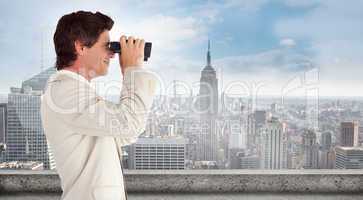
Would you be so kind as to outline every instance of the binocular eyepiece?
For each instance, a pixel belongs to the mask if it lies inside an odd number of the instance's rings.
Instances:
[[[112,41],[114,42],[109,42],[108,45],[109,50],[113,52],[114,53],[120,53],[121,55],[121,47],[119,42]],[[144,61],[147,61],[151,54],[151,50],[152,44],[151,42],[145,42],[144,53]],[[127,43],[127,40],[126,41]]]

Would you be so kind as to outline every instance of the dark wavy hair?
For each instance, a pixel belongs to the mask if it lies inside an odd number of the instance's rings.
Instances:
[[[114,22],[111,18],[99,12],[94,13],[90,12],[82,11],[78,11],[63,16],[59,19],[53,39],[56,53],[56,67],[58,71],[64,68],[73,64],[77,57],[75,47],[75,41],[80,41],[82,45],[88,47],[92,47],[97,41],[101,33],[106,30],[111,30]]]

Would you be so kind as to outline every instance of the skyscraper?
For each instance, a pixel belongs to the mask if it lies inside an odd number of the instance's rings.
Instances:
[[[7,132],[7,104],[3,103],[0,103],[0,162],[4,161],[4,157],[6,148],[6,143],[5,143]]]
[[[302,141],[303,153],[304,153],[303,158],[304,163],[303,166],[304,169],[316,169],[318,168],[319,160],[318,161],[319,147],[316,139],[316,135],[314,131],[307,129],[305,129],[302,137]]]
[[[356,121],[352,122],[342,122],[341,125],[340,145],[341,146],[349,147],[358,146],[359,136],[358,127],[358,122]]]
[[[218,159],[218,137],[216,125],[216,120],[218,113],[218,81],[216,77],[216,72],[211,64],[210,43],[208,40],[207,63],[201,73],[200,84],[199,97],[199,109],[201,129],[197,136],[196,153],[196,160],[215,161]]]
[[[6,139],[7,146],[6,157],[6,161],[39,161],[44,163],[44,169],[53,169],[55,166],[43,129],[41,122],[40,111],[41,95],[45,88],[46,82],[51,74],[55,73],[55,68],[52,67],[23,82],[21,88],[11,88],[11,92],[8,96],[8,131]]]
[[[254,113],[254,115],[255,123],[257,127],[261,127],[261,126],[265,125],[268,119],[268,113],[264,110],[256,110]]]
[[[269,119],[268,114],[265,110],[256,110],[255,112],[248,115],[247,124],[247,144],[248,148],[254,148],[257,144],[257,139],[260,135],[261,129],[265,126],[268,119]]]
[[[322,169],[330,169],[334,167],[334,150],[335,149],[331,148],[331,133],[329,132],[323,132],[321,136],[319,154],[319,168]]]
[[[286,127],[284,123],[280,122],[275,118],[270,119],[262,129],[261,136],[260,150],[261,156],[261,167],[264,169],[282,169],[287,168],[287,150],[286,131]]]
[[[270,105],[270,109],[273,114],[276,114],[277,110],[277,103],[273,103]]]
[[[363,147],[337,147],[335,148],[336,154],[336,158],[335,167],[338,169],[363,169]]]
[[[184,138],[180,137],[149,137],[141,138],[138,138],[137,142],[130,146],[129,161],[129,169],[185,169],[186,147],[186,142]]]
[[[7,104],[1,103],[0,104],[0,144],[5,144],[5,140],[7,131]]]
[[[7,95],[0,94],[0,103],[7,103]]]
[[[321,139],[321,149],[324,150],[328,150],[331,148],[332,140],[331,142],[332,138],[331,140],[332,137],[330,132],[324,132],[323,134],[322,132]]]
[[[216,72],[214,68],[213,68],[211,64],[210,45],[210,41],[208,41],[207,62],[205,67],[204,68],[201,73],[200,83],[199,98],[200,102],[199,107],[199,111],[205,116],[213,115],[217,115],[218,113],[218,81],[216,77]]]

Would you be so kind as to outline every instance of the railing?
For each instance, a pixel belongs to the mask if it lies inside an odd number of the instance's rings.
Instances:
[[[126,184],[128,192],[148,192],[163,193],[178,192],[182,193],[229,192],[273,192],[277,193],[286,192],[323,193],[328,192],[351,193],[363,193],[363,170],[275,170],[271,171],[263,170],[162,170],[125,170]],[[60,180],[56,172],[52,171],[36,171],[14,170],[0,170],[0,193],[27,192],[40,192],[44,193],[53,192],[61,192]]]

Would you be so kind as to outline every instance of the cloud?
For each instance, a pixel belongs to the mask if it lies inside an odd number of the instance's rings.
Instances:
[[[243,11],[251,12],[255,12],[259,10],[262,6],[269,2],[269,0],[225,0],[224,2],[224,6],[228,8],[237,8]]]
[[[363,69],[362,70],[363,62],[362,56],[363,48],[363,26],[360,25],[363,23],[363,13],[360,11],[363,6],[363,1],[355,1],[348,4],[345,2],[336,0],[330,1],[321,1],[319,5],[310,10],[306,15],[301,17],[281,20],[276,24],[275,28],[276,34],[280,37],[292,37],[301,40],[308,40],[311,45],[310,48],[316,55],[315,61],[320,70],[322,87],[326,89],[327,93],[321,92],[327,95],[334,90],[326,88],[338,88],[335,92],[338,96],[339,94],[352,95],[363,95],[363,83],[362,79]],[[347,85],[346,89],[343,89],[342,85]],[[349,82],[353,85],[349,87]],[[354,83],[360,82],[359,85]]]
[[[255,54],[249,55],[235,56],[222,58],[215,61],[215,65],[219,66],[231,73],[241,73],[250,72],[261,74],[265,73],[269,71],[274,71],[282,73],[294,73],[303,71],[311,69],[314,65],[312,59],[303,54],[301,54],[292,50],[280,48],[266,51]]]
[[[151,17],[129,24],[124,25],[130,30],[130,34],[135,34],[140,35],[151,40],[157,45],[159,49],[163,49],[167,51],[178,50],[184,46],[186,42],[192,42],[199,38],[201,35],[205,34],[206,28],[203,24],[192,16],[183,18],[179,18],[172,16],[167,16],[159,14],[160,15],[149,16]],[[115,27],[117,33],[117,27]]]
[[[141,9],[150,11],[152,10],[157,11],[174,8],[180,4],[181,2],[180,0],[168,1],[164,1],[161,3],[157,3],[153,0],[128,0],[127,2],[123,2],[129,4]]]
[[[296,43],[293,39],[289,38],[285,38],[280,41],[280,45],[286,47],[292,47],[296,45]]]
[[[300,0],[282,0],[282,2],[286,5],[290,7],[296,8],[307,7],[318,5],[321,1],[322,0],[302,0],[304,1]]]
[[[223,15],[223,6],[224,5],[213,2],[208,2],[208,3],[195,6],[195,7],[191,9],[193,10],[191,15],[206,22],[206,24],[210,25],[223,22],[223,17],[220,16]]]

